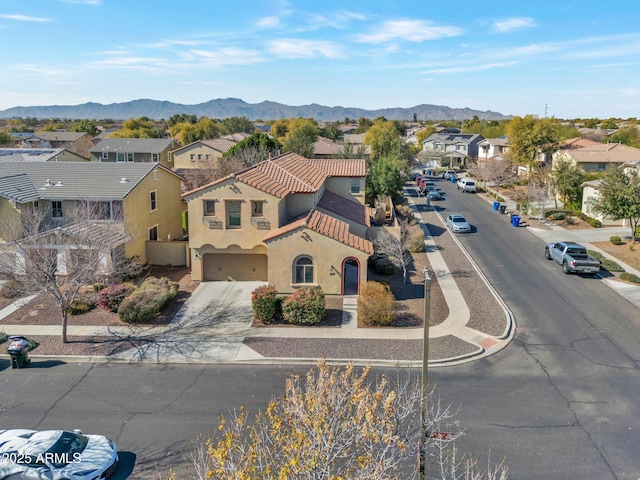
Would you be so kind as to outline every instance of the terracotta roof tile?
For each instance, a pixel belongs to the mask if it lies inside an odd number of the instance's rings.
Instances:
[[[211,139],[201,140],[201,143],[223,153],[225,153],[231,148],[238,143],[230,139],[220,138],[215,139]]]
[[[640,159],[640,149],[635,148],[620,144],[614,143],[608,144],[599,144],[595,146],[566,151],[565,153],[579,163],[625,163]]]
[[[324,209],[365,226],[370,226],[370,221],[369,210],[364,205],[349,200],[329,191],[325,190],[320,200],[317,205],[318,208]]]
[[[366,161],[363,159],[312,159],[308,161],[315,167],[321,170],[331,177],[366,177]]]

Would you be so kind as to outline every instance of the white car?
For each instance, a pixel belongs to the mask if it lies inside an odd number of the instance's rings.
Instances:
[[[14,480],[100,480],[109,478],[117,469],[119,459],[115,443],[103,435],[82,435],[80,431],[51,430],[39,431],[23,429],[0,430],[0,479]]]
[[[459,214],[448,215],[446,222],[447,226],[455,233],[471,233],[471,227],[464,216]]]

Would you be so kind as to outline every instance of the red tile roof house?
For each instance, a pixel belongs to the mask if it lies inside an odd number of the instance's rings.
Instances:
[[[293,153],[287,153],[260,163],[183,195],[188,207],[189,244],[191,252],[192,279],[198,281],[259,280],[275,286],[279,293],[289,293],[303,286],[319,285],[327,295],[358,294],[360,284],[367,279],[367,260],[373,253],[373,243],[366,238],[370,223],[370,208],[364,205],[365,160],[334,160],[307,159]]]

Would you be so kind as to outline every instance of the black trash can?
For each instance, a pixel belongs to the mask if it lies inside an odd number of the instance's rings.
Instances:
[[[11,358],[11,364],[12,368],[17,369],[26,367],[30,362],[28,355],[30,341],[26,337],[20,336],[9,336],[10,343],[7,352]]]
[[[500,205],[499,208],[501,214],[505,214],[506,210],[506,205]]]

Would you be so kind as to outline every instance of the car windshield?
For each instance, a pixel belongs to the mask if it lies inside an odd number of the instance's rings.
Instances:
[[[464,217],[453,217],[452,220],[455,223],[466,223],[466,221]]]
[[[64,431],[61,435],[59,439],[48,449],[46,453],[52,453],[55,460],[51,462],[57,469],[66,465],[84,451],[88,443],[88,437],[70,432]]]

